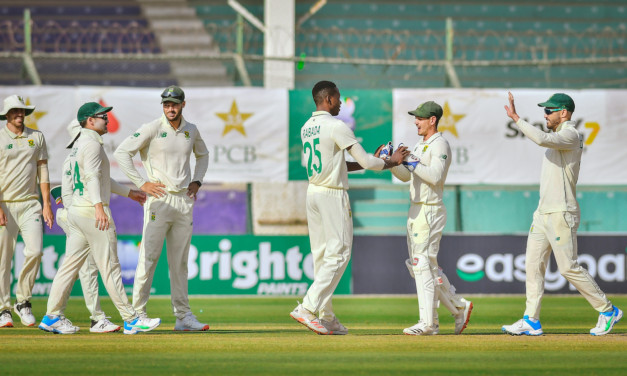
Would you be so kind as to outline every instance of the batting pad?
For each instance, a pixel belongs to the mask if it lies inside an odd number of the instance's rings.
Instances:
[[[429,264],[429,259],[423,255],[419,255],[413,258],[412,267],[416,284],[420,316],[420,319],[429,326],[434,325],[435,291],[435,282]]]

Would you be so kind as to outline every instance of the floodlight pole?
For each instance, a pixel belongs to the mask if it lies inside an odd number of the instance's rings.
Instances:
[[[448,17],[446,19],[446,48],[445,67],[447,75],[447,80],[450,85],[456,88],[461,88],[461,84],[458,77],[454,66],[452,62],[453,60],[453,42],[454,32],[452,18]]]
[[[37,71],[36,67],[32,58],[32,40],[31,35],[32,27],[31,22],[30,9],[24,9],[24,42],[23,65],[23,69],[30,79],[33,84],[39,86],[43,85]]]
[[[252,86],[252,84],[247,70],[245,64],[243,57],[243,17],[239,12],[237,15],[237,25],[236,48],[236,52],[233,56],[233,60],[242,80],[244,86],[248,87]]]

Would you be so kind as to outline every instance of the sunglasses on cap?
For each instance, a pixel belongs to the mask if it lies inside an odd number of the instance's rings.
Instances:
[[[161,98],[172,98],[177,99],[183,101],[184,99],[184,95],[177,94],[171,91],[168,91],[162,94],[161,93]]]
[[[550,115],[555,112],[560,111],[563,109],[561,108],[556,108],[552,109],[548,108],[544,108],[544,112],[546,115]]]

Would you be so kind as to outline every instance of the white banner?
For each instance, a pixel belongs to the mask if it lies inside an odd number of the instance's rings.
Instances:
[[[508,104],[508,90],[484,89],[394,89],[393,94],[393,137],[395,146],[402,142],[411,148],[419,141],[413,117],[407,113],[426,101],[433,100],[443,107],[444,113],[438,128],[450,143],[453,156],[446,184],[539,184],[542,157],[546,150],[524,137],[515,124],[506,115],[504,106]],[[564,92],[573,97],[576,107],[572,120],[577,123],[577,128],[584,136],[584,150],[579,178],[579,185],[598,185],[627,184],[627,169],[624,164],[627,159],[627,113],[621,108],[627,101],[627,90],[561,90],[513,89],[517,113],[524,119],[547,132],[543,110],[536,104],[546,101],[554,92]]]
[[[204,182],[224,182],[287,181],[288,155],[287,151],[288,133],[288,91],[283,89],[243,88],[184,88],[187,103],[182,113],[186,120],[197,125],[209,150],[209,167]],[[103,137],[111,165],[111,175],[120,182],[128,182],[128,178],[119,170],[113,154],[118,145],[143,124],[159,117],[163,114],[160,95],[164,88],[88,87],[21,86],[0,88],[0,99],[15,94],[22,96],[27,104],[36,106],[35,112],[26,118],[26,126],[43,131],[48,146],[51,181],[60,182],[62,163],[67,154],[65,146],[70,140],[65,127],[76,117],[78,108],[85,102],[94,101],[114,108],[110,114],[109,133]],[[135,159],[139,170],[145,177],[138,154]],[[192,171],[195,160],[192,154]]]

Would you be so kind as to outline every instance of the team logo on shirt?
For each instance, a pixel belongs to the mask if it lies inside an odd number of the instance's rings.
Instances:
[[[28,143],[30,147],[35,147],[35,145],[34,140],[30,139],[32,140],[28,140]]]
[[[190,135],[188,131],[184,131],[185,138],[188,139],[190,138]]]
[[[6,149],[10,150],[11,149],[13,148],[13,144],[8,144],[7,146],[6,144]]]
[[[445,154],[444,154],[440,156],[441,159],[446,160],[448,156]]]
[[[422,151],[423,154],[426,150],[427,150],[429,145],[425,145]]]
[[[150,216],[152,222],[156,221],[156,214],[153,210],[153,212],[151,212],[151,218]]]
[[[133,134],[133,137],[137,138],[138,136],[139,138],[140,134],[138,131],[137,133]]]
[[[160,135],[161,138],[166,138],[167,136],[167,132],[162,132]]]

